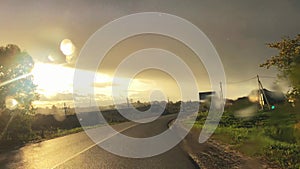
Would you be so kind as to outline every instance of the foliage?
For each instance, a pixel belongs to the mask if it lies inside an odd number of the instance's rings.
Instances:
[[[283,38],[281,41],[267,44],[270,48],[274,48],[278,50],[279,52],[277,55],[273,56],[264,63],[259,66],[269,68],[275,66],[280,72],[280,77],[284,77],[288,79],[293,89],[291,92],[291,94],[300,96],[299,95],[300,89],[300,40],[300,34],[298,34],[295,38],[291,38],[287,37]]]
[[[32,116],[29,116],[25,114],[24,114],[19,113],[15,115],[14,118],[7,131],[6,138],[6,140],[19,141],[20,141],[24,142],[32,139],[33,135],[31,127]]]
[[[45,136],[43,136],[47,139],[50,139],[63,136],[76,133],[83,131],[83,128],[81,127],[75,127],[77,128],[67,129],[61,129],[57,128],[56,130],[46,130],[45,132]]]
[[[36,86],[33,82],[33,77],[30,73],[34,65],[34,62],[31,56],[26,53],[21,51],[19,47],[15,45],[10,44],[6,46],[0,47],[0,110],[2,112],[0,115],[0,130],[1,134],[5,140],[12,141],[28,141],[31,137],[32,132],[31,127],[31,122],[32,118],[31,116],[34,112],[32,105],[32,101],[38,99],[37,93],[35,92]],[[11,98],[17,101],[17,106],[13,109],[7,108],[6,102],[7,98]],[[7,124],[9,126],[6,131],[4,131]]]
[[[264,112],[260,111],[256,113],[250,118],[243,119],[235,116],[235,112],[244,107],[250,106],[245,99],[240,99],[235,101],[232,106],[226,108],[221,119],[218,127],[214,133],[213,138],[230,145],[232,148],[236,149],[245,154],[252,156],[265,158],[283,168],[299,168],[300,166],[299,156],[300,150],[300,124],[299,105],[293,107],[288,103],[277,105],[275,110]],[[208,114],[207,112],[199,112],[194,127],[201,128],[205,121]]]
[[[17,100],[19,104],[19,108],[24,111],[22,112],[28,113],[32,112],[32,108],[31,104],[33,100],[37,100],[38,96],[35,92],[36,86],[33,82],[33,76],[29,74],[34,66],[34,62],[31,56],[26,53],[27,52],[22,52],[18,46],[10,44],[4,47],[0,47],[0,81],[1,83],[18,78],[24,76],[24,77],[0,87],[0,108],[3,109],[5,108],[5,99],[8,97],[12,97]]]
[[[268,145],[265,149],[265,156],[271,161],[273,161],[279,164],[284,168],[291,169],[296,168],[300,168],[300,149],[299,145],[295,144],[276,143],[274,144]]]

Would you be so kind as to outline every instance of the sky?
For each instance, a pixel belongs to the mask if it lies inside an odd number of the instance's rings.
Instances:
[[[227,1],[205,0],[189,0],[185,1],[179,0],[154,0],[150,1],[142,0],[137,1],[129,0],[120,1],[114,0],[71,0],[35,1],[31,0],[25,1],[2,1],[0,7],[0,45],[3,46],[10,43],[17,44],[34,58],[36,65],[34,70],[35,80],[38,85],[38,91],[41,95],[40,101],[35,103],[39,106],[65,103],[72,104],[72,84],[75,61],[85,43],[92,34],[107,23],[123,16],[140,12],[162,12],[178,16],[187,20],[195,25],[205,33],[216,49],[224,66],[227,82],[227,97],[233,99],[247,95],[253,90],[257,88],[257,81],[248,79],[258,74],[263,77],[269,76],[275,77],[278,72],[274,69],[267,70],[258,66],[271,56],[275,55],[277,51],[266,47],[266,43],[277,41],[286,36],[294,36],[298,34],[300,29],[300,2],[296,0],[292,1],[271,0],[261,1],[257,0],[249,1],[231,0]],[[95,90],[96,100],[104,104],[111,104],[111,86],[122,86],[112,83],[113,72],[121,61],[131,53],[146,48],[160,48],[171,51],[187,63],[195,75],[199,91],[206,91],[210,90],[209,80],[205,69],[201,61],[197,60],[193,53],[181,43],[173,39],[158,35],[142,35],[128,38],[113,47],[101,64],[95,81],[92,85]],[[148,101],[153,90],[161,90],[165,94],[164,99],[168,98],[175,101],[180,99],[180,89],[173,78],[161,71],[155,70],[146,70],[136,75],[130,86],[129,97],[134,100]],[[60,44],[63,39],[70,39],[75,47],[74,60],[65,64],[65,56],[60,49]],[[274,86],[275,78],[261,78],[262,84],[271,90]],[[83,72],[90,73],[88,69],[89,65],[84,65]],[[279,82],[279,86],[286,90],[286,84]],[[84,96],[86,104],[90,103],[88,97]],[[126,94],[120,94],[120,98],[127,98]],[[124,80],[129,77],[116,77]],[[191,85],[187,81],[185,85]]]

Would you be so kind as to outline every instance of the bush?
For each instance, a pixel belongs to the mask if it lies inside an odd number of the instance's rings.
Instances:
[[[230,145],[234,148],[245,154],[256,157],[258,156],[263,157],[282,168],[295,169],[300,169],[300,145],[298,145],[300,142],[300,120],[299,107],[293,107],[287,103],[279,105],[278,104],[275,110],[265,112],[261,111],[257,112],[250,118],[240,118],[235,116],[234,112],[248,106],[247,99],[241,99],[237,101],[236,105],[229,107],[223,114],[218,127],[212,137]],[[201,127],[205,122],[208,113],[198,113],[196,124]]]
[[[264,131],[265,135],[275,140],[288,143],[296,143],[296,137],[294,135],[294,128],[287,126],[282,126],[274,127],[276,126],[272,126],[264,128]]]
[[[239,128],[228,127],[224,128],[217,128],[215,135],[223,137],[225,137],[220,139],[228,139],[226,140],[222,140],[228,143],[233,145],[237,145],[240,144],[246,140],[248,140],[251,133],[252,133],[252,129],[243,128]],[[225,135],[227,136],[224,136]]]
[[[300,149],[299,145],[294,144],[276,143],[271,145],[270,145],[265,148],[265,156],[266,156],[268,160],[278,163],[281,167],[289,169],[299,169],[300,167]]]
[[[32,139],[33,135],[33,133],[31,127],[32,118],[30,115],[24,114],[18,114],[14,115],[12,120],[7,130],[5,139],[17,142],[26,142]]]

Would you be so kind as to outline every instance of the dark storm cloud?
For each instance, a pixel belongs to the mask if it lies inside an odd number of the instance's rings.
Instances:
[[[266,43],[279,40],[283,36],[294,36],[299,33],[300,27],[299,19],[300,17],[300,2],[296,0],[292,1],[272,0],[261,1],[257,0],[250,1],[232,0],[227,1],[215,0],[191,0],[187,1],[177,0],[158,0],[148,1],[144,0],[136,1],[129,0],[125,1],[112,0],[108,1],[104,0],[100,1],[63,0],[55,1],[7,1],[1,2],[0,11],[0,18],[1,22],[0,33],[0,44],[14,43],[19,45],[26,50],[37,60],[44,60],[49,54],[62,56],[58,48],[61,40],[65,38],[69,38],[73,41],[77,48],[77,54],[85,42],[92,34],[102,26],[107,23],[122,16],[138,12],[145,12],[152,11],[169,13],[187,19],[201,29],[210,39],[215,46],[223,62],[228,81],[239,81],[254,76],[258,74],[275,76],[276,72],[274,69],[268,70],[259,68],[259,64],[263,62],[266,58],[274,54],[276,51],[269,49],[265,46]],[[237,95],[248,93],[241,86],[245,85],[245,88],[253,88],[253,83],[247,83],[234,86],[229,86],[230,94]],[[270,85],[273,79],[265,79],[264,82]],[[236,92],[241,89],[243,92]]]

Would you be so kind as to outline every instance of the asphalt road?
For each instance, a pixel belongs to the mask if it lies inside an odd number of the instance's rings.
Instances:
[[[170,168],[174,169],[178,168],[182,169],[197,168],[187,154],[182,148],[180,144],[179,144],[170,150],[162,154],[152,157],[139,159],[135,158],[127,158],[115,155],[99,147],[83,132],[74,134],[26,146],[18,150],[4,154],[0,154],[0,168],[30,168],[42,169],[51,168],[70,168],[74,169],[78,168],[83,169],[87,168],[91,169],[95,168],[116,169],[127,168],[131,169],[138,168],[140,169],[145,168]],[[164,116],[150,123],[143,124],[125,123],[114,125],[115,129],[123,134],[130,136],[142,138],[153,136],[164,131],[168,128],[168,123],[176,116],[172,115],[170,116]],[[101,127],[101,130],[93,129],[89,130],[89,132],[97,132],[98,137],[95,141],[99,144],[107,142],[114,137],[114,134],[108,135],[105,127]]]

